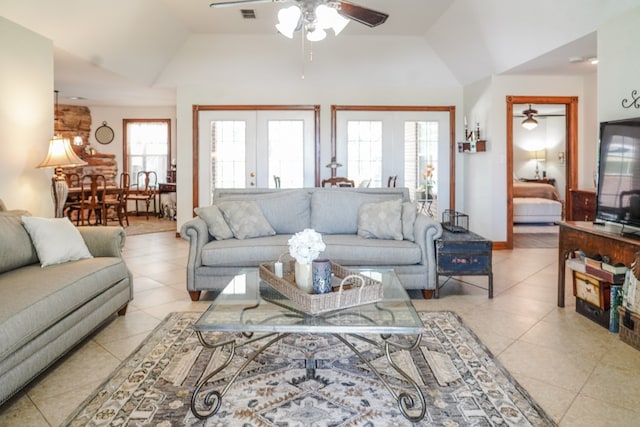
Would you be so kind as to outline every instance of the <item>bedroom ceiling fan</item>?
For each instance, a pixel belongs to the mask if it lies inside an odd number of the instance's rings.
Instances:
[[[535,120],[534,116],[538,114],[537,110],[531,108],[531,104],[529,104],[529,108],[525,110],[524,110],[522,114],[526,116],[525,120],[523,120],[522,125],[525,129],[530,130],[534,129],[538,124],[537,120]]]
[[[332,29],[337,36],[346,26],[350,20],[356,21],[369,27],[375,27],[384,23],[389,15],[343,0],[234,0],[212,3],[209,7],[218,8],[232,6],[265,3],[295,3],[291,6],[281,9],[278,14],[279,23],[275,25],[279,32],[289,38],[293,38],[293,32],[303,29],[306,33],[308,41],[320,41],[326,37],[326,30]]]

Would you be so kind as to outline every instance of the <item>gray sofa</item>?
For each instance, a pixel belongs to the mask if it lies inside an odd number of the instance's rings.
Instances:
[[[181,236],[190,242],[187,269],[187,289],[193,301],[198,300],[202,291],[220,291],[242,268],[257,267],[260,263],[277,260],[281,254],[288,252],[288,240],[293,234],[306,228],[312,228],[322,234],[327,249],[320,255],[346,267],[393,268],[406,289],[421,289],[425,297],[430,298],[436,285],[436,266],[434,241],[442,235],[442,228],[440,223],[422,214],[416,214],[416,204],[410,202],[408,188],[305,188],[301,189],[219,189],[214,192],[212,206],[222,207],[228,201],[254,201],[276,234],[243,239],[233,238],[217,239],[213,237],[210,207],[195,209],[198,216],[181,226]],[[358,235],[358,229],[362,230],[361,205],[402,199],[403,233],[402,240],[383,238],[364,238]],[[409,219],[405,225],[405,214]]]
[[[0,212],[0,406],[7,400],[104,322],[116,313],[124,315],[128,303],[132,298],[132,277],[121,255],[125,239],[124,231],[119,227],[78,227],[86,246],[93,257],[45,267],[41,267],[36,251],[29,235],[23,226],[21,216],[26,211]]]

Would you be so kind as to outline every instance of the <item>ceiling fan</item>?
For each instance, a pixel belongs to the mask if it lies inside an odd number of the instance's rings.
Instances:
[[[337,36],[351,19],[369,27],[375,27],[384,23],[389,15],[343,0],[233,0],[211,3],[209,7],[216,8],[249,4],[272,3],[295,3],[291,7],[280,10],[278,16],[279,22],[275,27],[285,36],[292,38],[293,32],[304,28],[310,41],[320,41],[326,36],[324,30],[331,28]]]

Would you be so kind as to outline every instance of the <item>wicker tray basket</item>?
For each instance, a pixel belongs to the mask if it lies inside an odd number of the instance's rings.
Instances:
[[[640,350],[640,315],[630,311],[623,307],[618,307],[619,313],[619,336],[622,341],[628,344],[636,349]]]
[[[302,311],[309,314],[317,314],[380,301],[383,297],[383,290],[381,282],[351,271],[331,261],[332,272],[334,277],[334,291],[323,294],[308,294],[300,290],[295,283],[294,274],[294,267],[295,261],[283,262],[283,278],[278,277],[275,273],[274,263],[264,263],[259,265],[259,277],[283,295],[299,306]]]

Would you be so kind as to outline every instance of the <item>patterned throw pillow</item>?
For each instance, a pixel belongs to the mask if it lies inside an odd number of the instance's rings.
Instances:
[[[360,206],[358,213],[358,236],[365,238],[403,240],[402,217],[402,199],[395,199],[387,201],[371,203],[365,203]]]
[[[217,240],[224,240],[233,238],[234,234],[226,222],[222,213],[217,206],[213,205],[211,206],[195,208],[195,213],[207,223],[209,233]]]
[[[217,204],[232,232],[235,238],[240,239],[245,239],[258,237],[275,235],[276,233],[264,216],[257,203],[250,201],[224,201]]]

